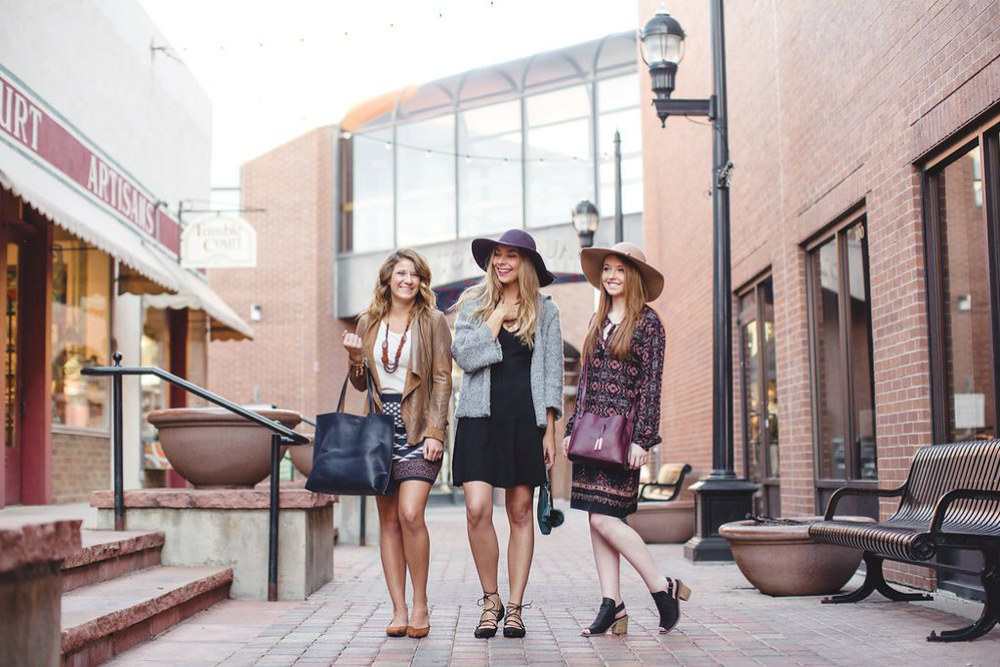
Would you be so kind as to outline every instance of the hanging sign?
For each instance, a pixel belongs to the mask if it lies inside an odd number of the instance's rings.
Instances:
[[[256,266],[256,232],[252,225],[240,217],[222,214],[208,214],[185,226],[181,235],[181,266],[187,268],[252,268]]]

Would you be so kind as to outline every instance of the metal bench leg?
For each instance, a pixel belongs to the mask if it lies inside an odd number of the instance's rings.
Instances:
[[[1000,561],[1000,557],[995,553],[984,553],[985,565],[981,573],[981,578],[986,594],[986,598],[980,618],[972,625],[956,630],[944,630],[939,633],[932,631],[927,640],[933,642],[947,642],[970,641],[978,638],[991,631],[994,626],[1000,621]]]
[[[876,591],[892,601],[910,601],[933,600],[932,596],[924,594],[905,593],[892,588],[884,578],[882,558],[869,552],[864,552],[864,559],[866,566],[866,577],[860,588],[850,593],[832,596],[823,599],[822,604],[832,604],[853,603],[863,600]]]

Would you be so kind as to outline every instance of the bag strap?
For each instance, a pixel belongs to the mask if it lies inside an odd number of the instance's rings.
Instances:
[[[369,410],[369,414],[374,414],[373,378],[370,367],[366,357],[363,362],[366,382],[368,404]],[[351,370],[349,367],[343,384],[337,406],[336,412],[343,412],[345,407],[346,394],[347,386],[350,378]]]

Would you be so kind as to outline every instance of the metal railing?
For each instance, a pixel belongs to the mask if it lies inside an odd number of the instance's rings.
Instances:
[[[80,372],[85,376],[112,377],[114,500],[115,531],[125,530],[125,513],[123,479],[123,437],[122,382],[124,376],[154,376],[271,431],[271,453],[268,572],[268,601],[278,600],[278,523],[280,503],[279,469],[282,447],[288,445],[309,445],[310,439],[306,436],[298,433],[279,423],[230,401],[184,379],[156,367],[121,367],[122,354],[117,352],[113,355],[114,366],[85,368]]]

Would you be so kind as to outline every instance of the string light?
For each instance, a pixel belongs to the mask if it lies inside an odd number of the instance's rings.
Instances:
[[[384,145],[385,151],[392,151],[394,147],[421,152],[428,158],[435,155],[450,157],[462,157],[468,165],[474,160],[501,162],[506,165],[511,162],[544,164],[545,163],[578,163],[592,164],[591,160],[587,157],[576,156],[554,157],[520,158],[504,156],[495,156],[455,152],[405,144],[386,139]],[[379,138],[364,134],[354,134],[348,131],[341,131],[341,137],[345,139],[357,139],[362,138],[371,141],[382,141]]]

